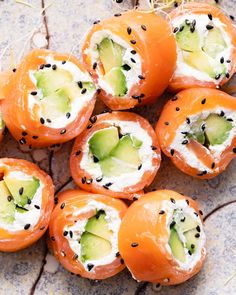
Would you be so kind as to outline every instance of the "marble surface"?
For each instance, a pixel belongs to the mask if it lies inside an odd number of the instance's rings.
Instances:
[[[28,249],[12,254],[0,253],[0,294],[16,294],[65,294],[118,295],[134,294],[187,295],[191,294],[198,295],[233,295],[236,291],[236,241],[234,232],[236,225],[236,161],[232,162],[224,173],[215,179],[207,181],[193,179],[177,170],[167,158],[163,157],[162,166],[149,190],[163,188],[173,189],[186,194],[198,200],[206,218],[205,227],[208,239],[208,255],[203,270],[194,278],[180,286],[157,289],[155,285],[144,283],[138,283],[133,280],[127,270],[113,278],[103,281],[92,281],[72,275],[61,267],[47,251],[44,238]],[[104,18],[132,7],[135,1],[127,0],[118,5],[109,0],[73,0],[69,1],[59,0],[39,0],[23,1],[28,5],[12,0],[0,1],[0,63],[1,69],[14,68],[24,54],[34,47],[42,47],[64,52],[68,52],[79,56],[80,45],[86,32],[95,20]],[[74,186],[69,173],[68,159],[71,148],[72,141],[55,150],[41,149],[28,152],[21,149],[8,133],[0,145],[0,156],[23,158],[37,163],[40,167],[52,175],[57,191]],[[154,105],[135,109],[136,112],[147,118],[154,126],[158,115],[166,99],[164,96]],[[232,14],[234,13],[235,1],[224,0],[221,5]],[[95,114],[100,112],[105,108],[101,102],[96,103]],[[146,0],[138,0],[139,4],[143,7],[148,5]],[[224,89],[232,91],[229,86]],[[236,83],[232,80],[231,85]]]

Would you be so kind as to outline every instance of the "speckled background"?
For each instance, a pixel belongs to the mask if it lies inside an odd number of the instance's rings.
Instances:
[[[74,276],[62,268],[48,252],[43,238],[35,245],[23,251],[12,254],[0,253],[0,294],[35,294],[39,295],[50,294],[82,294],[98,295],[142,294],[155,295],[153,294],[168,295],[231,295],[236,294],[236,236],[234,232],[236,227],[236,161],[232,162],[225,173],[210,181],[197,180],[185,175],[176,169],[167,158],[164,158],[159,172],[151,188],[167,188],[182,192],[198,200],[205,215],[205,228],[208,239],[208,256],[202,271],[195,277],[184,284],[173,287],[165,287],[160,290],[151,284],[134,282],[127,270],[115,277],[104,281],[92,281]],[[132,7],[135,1],[125,0],[119,5],[113,4],[111,0],[73,0],[69,1],[59,0],[36,0],[26,1],[29,5],[21,4],[11,0],[0,1],[0,62],[1,70],[16,66],[24,54],[34,47],[44,47],[63,52],[71,52],[79,57],[79,49],[84,35],[94,21],[103,18]],[[16,157],[23,158],[35,162],[53,176],[57,191],[74,185],[70,178],[68,159],[72,141],[57,150],[40,149],[29,152],[21,150],[8,133],[0,145],[0,157]],[[147,118],[154,126],[157,119],[157,115],[166,99],[162,98],[153,106],[144,107],[134,110]],[[231,15],[235,13],[236,1],[223,0],[221,4]],[[95,113],[99,113],[104,107],[99,101],[96,106]],[[139,0],[140,5],[147,8],[147,0]],[[232,81],[231,85],[236,83]],[[230,90],[227,86],[225,89]]]

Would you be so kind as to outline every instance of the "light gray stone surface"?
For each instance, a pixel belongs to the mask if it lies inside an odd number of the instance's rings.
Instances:
[[[74,0],[70,1],[56,0],[35,0],[27,1],[31,6],[17,3],[12,0],[0,1],[0,62],[3,70],[15,66],[24,54],[34,47],[44,47],[63,52],[70,52],[78,56],[81,43],[85,33],[95,20],[108,17],[117,12],[122,12],[124,8],[131,8],[131,0],[123,0],[124,4],[117,5],[108,0]],[[122,295],[131,294],[157,294],[154,286],[150,284],[136,283],[126,271],[113,278],[100,282],[96,282],[76,277],[65,270],[47,253],[44,238],[35,245],[23,251],[12,254],[0,253],[0,294],[20,294],[82,294],[100,294]],[[233,203],[215,212],[206,219],[206,230],[208,238],[208,255],[206,263],[201,273],[188,282],[179,286],[162,288],[159,295],[222,295],[227,294],[232,295],[236,293],[236,275],[226,284],[227,280],[236,272],[236,243],[234,231],[236,226],[236,205]],[[236,201],[236,161],[232,162],[224,173],[215,179],[207,181],[200,181],[185,175],[176,169],[168,159],[164,157],[161,168],[154,182],[149,189],[158,188],[165,188],[172,189],[190,196],[199,201],[205,215],[211,213],[215,208],[232,201]],[[24,158],[37,163],[41,168],[52,174],[57,189],[73,187],[73,183],[70,179],[68,160],[72,142],[67,143],[53,152],[46,149],[35,150],[30,152],[20,150],[16,142],[8,134],[0,145],[0,156]],[[154,105],[136,109],[135,111],[147,118],[154,126],[161,108],[167,98],[162,98]],[[230,14],[234,14],[235,2],[231,1],[223,1],[224,7],[229,9]],[[101,112],[104,108],[101,102],[97,102],[95,113]],[[41,15],[42,9],[46,7],[45,16]],[[49,34],[49,41],[44,37]],[[143,5],[145,0],[138,1]],[[45,266],[45,258],[48,262]]]

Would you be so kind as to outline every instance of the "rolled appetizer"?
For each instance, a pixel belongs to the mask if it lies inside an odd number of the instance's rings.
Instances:
[[[126,265],[132,274],[133,278],[139,281],[146,281],[156,283],[162,285],[173,285],[181,283],[187,280],[199,272],[203,264],[206,255],[205,242],[205,236],[202,222],[201,211],[199,211],[197,203],[190,198],[169,190],[162,190],[153,192],[147,194],[131,205],[122,221],[119,233],[119,247],[120,253]]]
[[[156,127],[157,137],[162,150],[180,170],[192,176],[204,179],[209,179],[214,177],[224,171],[231,160],[236,157],[236,98],[229,95],[216,89],[198,88],[193,88],[182,91],[175,96],[167,103],[162,112]]]
[[[11,252],[17,251],[29,246],[38,240],[45,232],[49,224],[50,217],[54,204],[54,187],[51,178],[45,172],[41,170],[34,164],[25,160],[4,158],[0,160],[0,174],[1,178],[0,183],[0,197],[1,201],[0,212],[0,251]]]
[[[170,17],[173,31],[177,42],[177,66],[173,77],[169,86],[170,90],[177,92],[182,89],[194,87],[204,87],[217,88],[227,82],[234,73],[236,69],[236,28],[231,19],[227,16],[218,8],[212,5],[204,3],[188,3],[178,7],[170,13]]]
[[[96,90],[89,75],[76,58],[70,55],[64,55],[54,52],[46,50],[34,50],[28,54],[18,67],[12,74],[4,92],[5,98],[2,103],[4,120],[11,133],[18,142],[22,145],[27,145],[33,147],[44,147],[59,143],[65,142],[77,136],[86,126],[94,108]]]
[[[126,205],[122,201],[105,196],[92,194],[77,190],[70,190],[64,192],[59,195],[59,201],[52,214],[49,229],[49,247],[60,262],[66,269],[75,274],[91,279],[104,279],[113,276],[121,271],[125,268],[123,260],[120,256],[118,248],[118,233],[122,219],[127,209]]]
[[[114,110],[130,109],[139,104],[145,104],[153,101],[164,92],[174,72],[176,60],[176,47],[175,40],[168,22],[159,16],[153,13],[143,12],[133,10],[122,14],[117,14],[111,18],[95,24],[88,34],[83,47],[82,52],[83,59],[94,79],[101,91],[99,96],[108,107]]]
[[[83,189],[87,191],[109,195],[113,197],[125,198],[133,200],[139,197],[145,187],[151,184],[159,168],[161,159],[160,151],[155,133],[148,121],[136,114],[125,112],[114,112],[100,115],[91,118],[91,124],[87,128],[76,140],[71,154],[70,161],[71,174],[75,182]]]

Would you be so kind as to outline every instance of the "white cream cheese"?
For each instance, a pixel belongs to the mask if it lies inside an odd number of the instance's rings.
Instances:
[[[233,48],[231,40],[225,29],[225,26],[218,18],[214,17],[211,22],[206,14],[202,15],[189,13],[189,14],[182,15],[173,19],[172,24],[173,27],[180,27],[185,21],[187,18],[191,22],[196,19],[196,24],[195,29],[199,35],[201,44],[203,44],[203,41],[206,36],[208,32],[206,25],[210,23],[221,31],[223,37],[227,45],[225,49],[216,56],[215,60],[219,61],[223,57],[225,61],[230,60]],[[177,64],[176,69],[174,75],[174,79],[175,77],[184,76],[193,77],[201,81],[214,82],[217,86],[224,77],[223,75],[218,79],[211,78],[207,73],[198,70],[194,68],[189,65],[184,61],[182,51],[177,43]],[[229,71],[231,66],[230,63],[225,62],[226,69]]]
[[[66,116],[58,117],[49,123],[46,119],[44,125],[45,125],[51,128],[62,128],[66,126],[75,120],[77,116],[80,111],[84,106],[89,104],[93,97],[96,90],[92,91],[88,91],[84,94],[74,98],[71,102],[71,108],[70,117],[66,119]],[[75,64],[67,60],[65,64],[60,61],[56,60],[51,56],[47,56],[45,63],[55,65],[60,69],[66,70],[72,74],[74,83],[79,81],[84,82],[92,82],[90,75],[86,72],[82,72]],[[38,88],[36,96],[32,95],[29,92],[28,98],[28,102],[31,112],[35,104],[40,106],[40,101],[43,97],[42,90],[41,92]],[[31,80],[37,88],[37,81],[34,75],[35,71],[30,71],[29,74]],[[42,111],[43,110],[39,109],[38,118],[43,117]],[[52,69],[44,67],[43,71],[52,71]]]
[[[21,213],[16,210],[15,213],[15,219],[13,223],[5,223],[1,221],[0,222],[0,228],[10,231],[19,231],[24,230],[24,226],[27,224],[31,224],[30,225],[31,230],[38,222],[41,214],[42,196],[43,185],[40,181],[40,185],[31,201],[31,204],[26,204],[24,208],[28,210],[23,213]],[[22,172],[18,171],[13,171],[15,172],[9,172],[8,176],[11,176],[12,178],[16,178],[17,181],[24,180],[31,180],[33,176],[30,176]],[[34,205],[39,206],[38,210]]]
[[[77,258],[84,267],[86,271],[88,271],[87,264],[91,264],[95,267],[89,272],[93,272],[96,266],[105,265],[112,263],[116,259],[116,254],[119,250],[118,249],[118,232],[120,227],[121,221],[118,211],[112,207],[108,206],[103,203],[93,200],[91,200],[83,209],[77,210],[73,213],[75,217],[83,213],[88,212],[92,210],[96,211],[97,210],[104,210],[106,215],[105,220],[107,221],[108,227],[113,233],[110,241],[111,245],[111,253],[105,257],[101,259],[93,260],[88,260],[85,262],[81,262],[81,244],[79,243],[81,236],[85,230],[85,227],[89,219],[79,220],[72,226],[65,226],[63,231],[72,231],[74,236],[67,235],[66,237],[68,240],[70,247],[74,253],[78,255],[78,258]]]
[[[98,183],[102,186],[110,182],[113,184],[109,188],[113,191],[118,192],[124,190],[124,188],[134,185],[139,182],[143,174],[147,171],[153,171],[155,168],[152,163],[153,158],[158,158],[157,154],[153,151],[151,147],[152,143],[152,139],[145,130],[141,127],[139,123],[135,122],[123,121],[115,121],[105,120],[104,122],[114,126],[119,126],[121,134],[131,134],[136,138],[142,141],[142,145],[139,149],[139,156],[141,160],[142,166],[140,170],[137,170],[131,173],[125,173],[119,176],[107,177],[104,176],[102,180]],[[83,156],[80,164],[82,169],[86,170],[91,176],[94,180],[102,176],[102,171],[100,167],[99,163],[94,163],[92,155],[89,150],[89,138],[86,144],[85,144]]]
[[[133,85],[137,84],[140,80],[138,76],[142,74],[142,68],[141,59],[138,53],[132,54],[133,47],[121,38],[108,30],[101,30],[94,33],[91,38],[90,45],[86,52],[91,57],[92,63],[99,62],[99,57],[98,46],[102,41],[103,39],[108,38],[112,40],[119,45],[125,49],[123,57],[122,56],[123,64],[128,64],[131,68],[129,71],[123,70],[122,71],[126,78],[126,81],[128,92],[123,98],[131,99],[128,94]],[[97,69],[97,73],[99,77],[98,82],[99,86],[103,89],[109,94],[114,95],[114,91],[106,81],[104,81],[102,73]],[[131,59],[135,60],[134,64]]]
[[[220,114],[222,110],[225,114],[225,118],[230,118],[234,121],[231,122],[233,127],[230,131],[228,137],[223,144],[215,145],[209,145],[209,151],[218,162],[222,153],[231,143],[233,139],[236,135],[236,113],[228,109],[222,108],[221,109],[217,109],[205,111],[199,114],[190,116],[189,117],[191,123],[189,124],[186,122],[179,127],[176,132],[176,135],[174,139],[169,148],[169,150],[173,149],[179,153],[180,153],[183,158],[187,164],[194,168],[198,169],[200,171],[206,171],[211,174],[212,170],[205,166],[201,161],[194,153],[194,152],[189,149],[187,144],[185,145],[181,143],[186,139],[184,134],[181,132],[186,132],[190,133],[193,124],[199,119],[203,120],[207,118],[211,114]],[[214,170],[217,171],[217,168]]]
[[[200,217],[194,213],[194,209],[189,206],[185,200],[175,200],[175,204],[169,201],[163,201],[162,203],[161,210],[164,210],[166,213],[166,226],[168,230],[168,231],[170,235],[170,225],[173,220],[173,218],[174,210],[179,209],[177,210],[182,210],[183,215],[185,214],[190,216],[193,220],[195,220],[197,224],[200,228],[200,236],[199,236],[197,245],[195,245],[194,251],[191,256],[188,254],[188,250],[189,249],[185,248],[184,249],[186,256],[186,262],[182,262],[174,258],[177,262],[179,264],[179,268],[182,270],[186,270],[187,271],[193,269],[200,259],[201,259],[202,251],[204,252],[206,251],[205,249],[206,237],[204,232],[202,223]],[[180,231],[177,226],[176,229],[182,242],[185,243],[186,241],[185,237],[181,231]],[[166,247],[167,251],[171,254],[172,254],[172,252],[169,244],[167,242]]]

